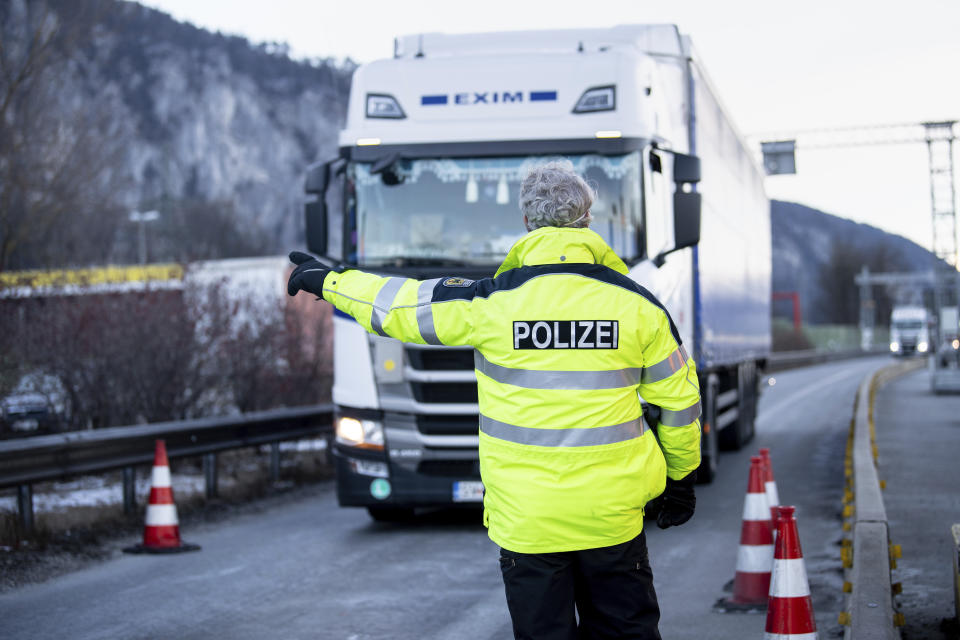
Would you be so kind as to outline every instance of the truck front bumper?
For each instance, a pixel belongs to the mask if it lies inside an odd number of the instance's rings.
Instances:
[[[480,506],[483,501],[478,492],[480,479],[479,473],[460,477],[432,476],[411,471],[389,462],[385,453],[378,451],[368,451],[334,445],[334,452],[338,501],[340,506],[385,507],[411,508],[418,507]]]

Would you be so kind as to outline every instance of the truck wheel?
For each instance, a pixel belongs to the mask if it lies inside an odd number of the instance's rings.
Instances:
[[[738,395],[738,417],[743,435],[743,443],[747,444],[752,440],[755,434],[755,423],[758,393],[757,388],[757,370],[755,362],[749,362],[741,365],[740,369]]]
[[[697,471],[697,483],[702,484],[708,484],[712,482],[717,472],[719,453],[719,443],[717,431],[715,427],[716,419],[716,402],[719,384],[716,374],[709,374],[706,387],[702,394],[701,443],[701,463]]]
[[[720,443],[723,448],[729,450],[739,450],[753,439],[754,431],[755,403],[756,395],[756,366],[752,363],[741,363],[737,368],[737,419],[723,430],[720,436]]]
[[[401,522],[409,520],[413,518],[414,512],[412,508],[369,506],[367,510],[371,518],[378,522]]]

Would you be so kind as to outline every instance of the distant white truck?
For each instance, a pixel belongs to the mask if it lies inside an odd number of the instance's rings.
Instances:
[[[891,314],[890,337],[890,350],[893,355],[903,356],[928,353],[932,346],[932,336],[931,329],[932,317],[926,308],[918,305],[902,305],[894,307]]]

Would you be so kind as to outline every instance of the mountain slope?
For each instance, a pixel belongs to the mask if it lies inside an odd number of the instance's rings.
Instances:
[[[801,204],[775,200],[771,202],[771,227],[773,250],[773,291],[795,291],[799,293],[805,321],[816,323],[829,321],[827,310],[831,301],[825,300],[821,281],[822,271],[836,256],[835,252],[847,251],[852,254],[883,259],[879,263],[889,265],[884,269],[910,271],[926,271],[933,267],[933,256],[928,250],[907,239],[871,226],[835,216]]]
[[[33,105],[51,111],[67,128],[79,122],[104,122],[100,135],[120,157],[109,164],[112,197],[124,211],[158,209],[169,217],[186,201],[225,203],[225,210],[236,214],[240,226],[268,240],[263,247],[271,252],[295,242],[302,228],[302,176],[306,165],[337,153],[337,132],[343,124],[353,64],[321,60],[307,62],[290,60],[283,45],[253,45],[243,38],[213,33],[179,22],[164,13],[134,3],[115,0],[9,0],[0,6],[5,69],[29,61],[28,53],[51,32],[53,42],[31,84],[15,85],[0,78],[0,96],[10,87],[26,95],[34,91]],[[21,112],[10,110],[9,119],[29,117],[26,97]]]
[[[129,155],[131,174],[137,186],[130,198],[194,197],[206,200],[232,200],[239,215],[282,243],[291,243],[300,227],[303,170],[309,163],[335,153],[337,132],[343,123],[351,69],[324,62],[316,66],[292,61],[283,52],[254,47],[242,38],[214,34],[175,21],[160,12],[129,3],[118,3],[105,17],[96,47],[100,79],[116,87],[137,127],[137,139]]]

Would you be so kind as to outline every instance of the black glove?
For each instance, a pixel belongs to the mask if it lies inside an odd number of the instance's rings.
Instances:
[[[666,486],[661,498],[661,509],[657,519],[658,528],[665,529],[671,526],[678,526],[688,521],[694,513],[696,502],[694,487],[696,479],[696,470],[679,480],[666,479]]]
[[[294,297],[301,289],[322,298],[322,288],[324,279],[331,269],[321,263],[316,259],[308,254],[298,251],[294,251],[289,254],[289,260],[298,266],[292,272],[288,281],[288,294]]]

